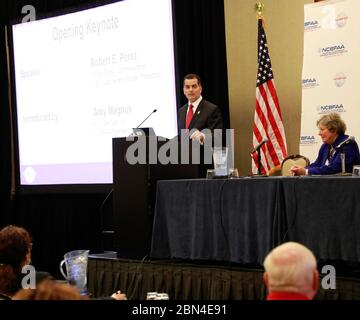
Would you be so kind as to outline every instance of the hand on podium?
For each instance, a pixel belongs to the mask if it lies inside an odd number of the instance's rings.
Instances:
[[[125,293],[122,293],[119,289],[118,291],[112,294],[111,297],[112,299],[117,300],[127,300],[127,297]]]
[[[190,135],[190,139],[196,140],[197,141],[201,144],[204,144],[205,138],[205,134],[196,129],[196,131],[195,131]]]

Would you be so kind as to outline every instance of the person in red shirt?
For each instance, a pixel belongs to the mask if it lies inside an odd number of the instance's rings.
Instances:
[[[307,248],[301,244],[294,242],[287,242],[273,249],[266,257],[264,261],[264,267],[265,271],[263,276],[264,282],[268,290],[267,300],[312,300],[316,293],[318,288],[318,282],[319,276],[317,268],[317,262],[313,253]]]

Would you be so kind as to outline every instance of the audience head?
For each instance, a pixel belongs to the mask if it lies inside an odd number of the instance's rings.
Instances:
[[[311,300],[315,295],[318,288],[318,275],[316,258],[310,250],[304,246],[295,242],[287,242],[273,249],[266,257],[264,261],[264,266],[265,270],[264,275],[264,281],[268,289],[269,293],[276,292],[297,293]]]
[[[54,281],[54,280],[49,279],[44,280],[36,286],[36,289],[21,289],[13,296],[13,300],[88,300],[88,297],[80,295],[80,294],[77,288],[68,284],[60,283]]]
[[[10,225],[0,230],[0,292],[4,294],[11,295],[17,291],[19,287],[22,267],[31,263],[31,258],[32,240],[30,234],[23,228],[14,225]]]

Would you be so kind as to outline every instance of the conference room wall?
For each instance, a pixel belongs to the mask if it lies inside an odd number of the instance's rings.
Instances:
[[[231,125],[235,130],[235,163],[241,174],[246,175],[251,172],[251,160],[250,153],[252,142],[252,136],[255,102],[255,89],[257,70],[257,23],[254,0],[224,0],[228,73],[230,121]],[[303,42],[304,4],[313,3],[313,0],[262,0],[265,6],[266,32],[278,96],[283,117],[288,148],[288,154],[299,153],[301,111],[301,80],[303,49]]]

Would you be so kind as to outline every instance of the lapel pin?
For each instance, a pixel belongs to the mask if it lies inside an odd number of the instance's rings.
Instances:
[[[199,116],[200,112],[200,111],[198,111],[197,113]]]

